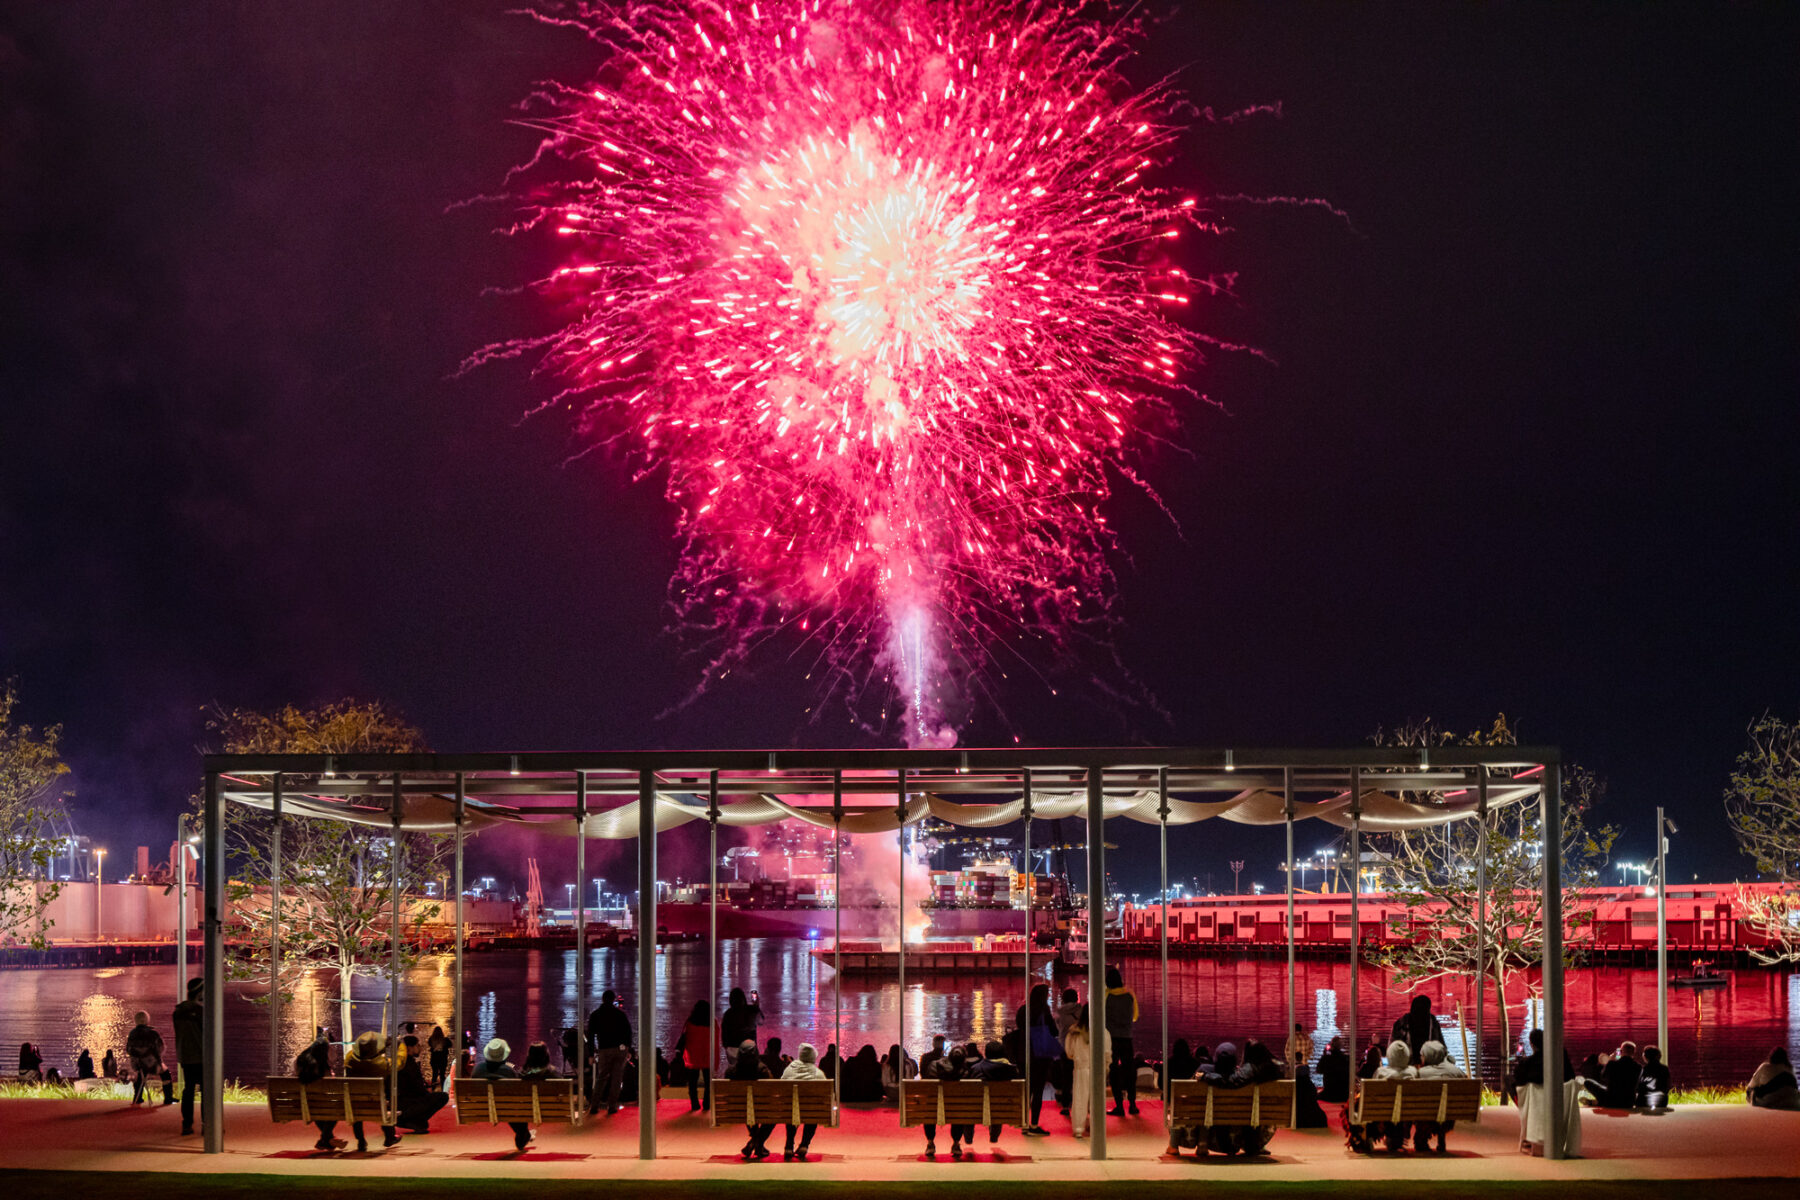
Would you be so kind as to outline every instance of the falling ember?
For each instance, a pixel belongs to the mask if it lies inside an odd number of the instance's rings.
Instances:
[[[909,744],[952,743],[964,686],[1006,646],[1035,668],[1107,609],[1112,536],[1101,510],[1145,431],[1170,419],[1169,398],[1203,338],[1170,319],[1190,300],[1190,278],[1172,265],[1170,238],[1202,226],[1189,199],[1145,182],[1178,135],[1170,91],[1130,91],[1118,68],[1142,30],[1115,10],[987,0],[672,0],[654,5],[573,3],[537,15],[581,30],[611,49],[599,79],[585,88],[550,87],[534,99],[544,142],[527,170],[525,226],[552,229],[568,244],[566,262],[542,286],[573,317],[547,337],[489,348],[479,359],[535,351],[567,382],[556,403],[580,405],[596,438],[623,434],[650,469],[664,468],[687,550],[671,591],[684,623],[717,637],[709,679],[742,658],[759,636],[788,626],[818,649],[828,679],[888,708],[897,702]],[[877,697],[862,682],[886,674]]]

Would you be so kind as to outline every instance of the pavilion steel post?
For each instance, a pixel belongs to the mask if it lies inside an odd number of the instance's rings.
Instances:
[[[1668,1042],[1668,989],[1669,985],[1667,951],[1667,884],[1666,867],[1667,829],[1663,807],[1659,806],[1656,814],[1657,844],[1656,872],[1657,884],[1657,1023],[1658,1048],[1666,1060],[1669,1053]]]
[[[1473,1062],[1464,1064],[1470,1076],[1480,1081],[1485,1077],[1482,1067],[1485,1033],[1485,1003],[1489,938],[1487,922],[1487,878],[1488,832],[1487,825],[1489,780],[1488,767],[1482,765],[1477,768],[1477,949],[1476,972],[1476,1048]],[[1504,1068],[1506,1048],[1502,1046],[1500,1062]],[[1497,997],[1497,1002],[1504,1006],[1504,995]]]
[[[707,990],[709,1020],[718,1001],[718,968],[719,952],[718,929],[718,824],[719,817],[718,786],[719,771],[711,770],[708,779],[709,863],[709,928],[708,951],[708,986]],[[708,1070],[715,1068],[719,1060],[719,1047],[714,1045]],[[708,1113],[712,1120],[716,1111],[709,1094]],[[640,1014],[640,1021],[649,1019],[648,1012]]]
[[[1563,920],[1561,886],[1562,867],[1560,761],[1545,764],[1541,801],[1543,936],[1544,1081],[1547,1095],[1548,1126],[1543,1151],[1547,1159],[1562,1159],[1565,1155],[1566,1098],[1563,1089],[1564,1013]]]
[[[1026,1018],[1020,1027],[1022,1064],[1026,1105],[1025,1120],[1032,1125],[1037,1124],[1032,1118],[1033,1079],[1031,1069],[1032,1056],[1031,1047],[1032,1013],[1030,1007],[1030,996],[1033,985],[1031,950],[1035,933],[1034,920],[1035,874],[1032,869],[1032,840],[1033,796],[1032,769],[1022,768],[1022,807],[1024,852],[1023,865],[1026,894],[1025,992],[1022,1009]],[[1042,1080],[1037,1080],[1038,1095],[1041,1099]]]
[[[204,785],[204,929],[203,1046],[204,1076],[202,1100],[203,1152],[214,1155],[224,1151],[223,1092],[224,1015],[223,1011],[225,970],[222,920],[224,911],[225,873],[223,806],[220,779],[217,773],[206,773]]]
[[[401,1031],[400,1002],[401,912],[402,876],[401,872],[403,800],[402,777],[397,771],[393,777],[392,792],[390,867],[391,934],[387,1034],[387,1050],[390,1066],[389,1088],[386,1107],[390,1115],[389,1124],[397,1123],[397,1076],[399,1063],[398,1040]]]
[[[1162,1098],[1166,1106],[1169,1093],[1170,1024],[1169,1017],[1169,944],[1168,931],[1169,917],[1168,844],[1167,840],[1169,807],[1168,767],[1161,767],[1158,772],[1160,877],[1161,897],[1160,972],[1161,1010]]]
[[[1106,1094],[1108,1058],[1105,1043],[1105,940],[1104,907],[1105,893],[1103,768],[1090,765],[1087,775],[1088,943],[1088,993],[1090,1077],[1090,1159],[1098,1161],[1106,1159]]]
[[[175,960],[177,971],[177,984],[175,1002],[179,1004],[186,999],[188,941],[186,927],[187,900],[189,889],[187,878],[187,866],[186,815],[178,815],[175,857],[175,869],[177,904],[176,923]],[[73,852],[71,848],[71,874]]]
[[[1352,874],[1351,903],[1351,952],[1350,1007],[1348,1024],[1351,1046],[1351,1067],[1359,1079],[1362,1050],[1359,1040],[1358,1013],[1359,1004],[1361,852],[1360,831],[1361,807],[1361,785],[1360,768],[1352,767],[1350,771],[1350,813],[1351,819],[1349,852]]]
[[[464,1012],[463,1007],[464,943],[464,832],[466,799],[464,774],[458,771],[455,778],[454,817],[455,823],[453,881],[455,887],[453,946],[453,1027],[451,1038],[455,1053],[452,1080],[459,1075],[464,1053],[462,1045]]]
[[[1295,802],[1293,769],[1286,766],[1283,770],[1283,787],[1286,845],[1287,1019],[1287,1038],[1291,1038],[1297,1024],[1295,915],[1294,872],[1295,868],[1294,841]],[[1287,1065],[1292,1069],[1297,1065],[1290,1061]],[[1305,1065],[1310,1072],[1310,1062]]]
[[[280,912],[280,895],[283,817],[282,810],[282,774],[278,772],[273,775],[271,783],[272,817],[270,881],[270,1031],[269,1076],[282,1075],[282,1057],[280,1041],[281,1005],[280,969],[281,965]],[[185,866],[185,847],[177,846]]]
[[[651,1161],[657,1157],[656,1117],[659,1080],[655,1068],[655,1025],[656,999],[655,984],[657,912],[657,839],[655,819],[656,789],[653,769],[639,770],[638,825],[638,955],[639,1157]]]
[[[841,1038],[841,983],[842,979],[841,950],[842,933],[841,912],[842,786],[842,770],[833,770],[833,850],[834,900],[833,984],[834,1000],[832,1046],[837,1049],[837,1058],[833,1068],[834,1100],[841,1097],[841,1078],[844,1060]]]
[[[586,1028],[588,1009],[586,915],[585,891],[586,879],[585,845],[588,804],[586,771],[576,771],[575,823],[576,842],[575,851],[576,885],[574,891],[576,904],[575,919],[575,966],[577,999],[575,1016],[576,1036],[576,1077],[579,1091],[584,1093],[593,1086],[588,1077],[587,1040]],[[577,1099],[586,1100],[585,1093]]]
[[[898,859],[898,986],[898,1058],[894,1066],[899,1095],[899,1109],[902,1126],[905,1120],[905,1090],[903,1086],[907,1053],[905,1045],[906,1023],[906,940],[905,891],[907,792],[907,770],[902,768],[897,771]]]

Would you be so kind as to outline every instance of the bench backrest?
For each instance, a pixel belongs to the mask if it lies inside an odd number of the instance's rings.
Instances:
[[[1236,1088],[1219,1088],[1199,1080],[1172,1081],[1166,1119],[1171,1126],[1191,1126],[1236,1125],[1294,1128],[1295,1094],[1293,1081],[1283,1080]]]
[[[1481,1089],[1480,1081],[1468,1079],[1360,1080],[1351,1120],[1358,1124],[1373,1122],[1469,1121],[1479,1120]]]
[[[303,1084],[295,1077],[270,1077],[266,1080],[271,1120],[275,1122],[356,1121],[383,1123],[387,1121],[383,1078],[367,1076],[350,1077],[334,1076]]]
[[[506,1122],[523,1122],[531,1124],[574,1124],[577,1120],[575,1081],[566,1077],[528,1080],[461,1077],[457,1079],[455,1088],[457,1120],[459,1124],[494,1124]]]
[[[1027,1125],[1025,1084],[1023,1080],[992,1081],[976,1080],[921,1080],[902,1081],[901,1111],[902,1125],[943,1124],[1002,1125],[1020,1127]]]
[[[835,1084],[830,1080],[712,1080],[712,1100],[712,1124],[815,1124],[835,1128],[838,1124]]]

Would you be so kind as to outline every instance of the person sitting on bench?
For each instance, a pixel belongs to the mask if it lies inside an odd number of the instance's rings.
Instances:
[[[772,1077],[769,1069],[757,1052],[755,1041],[746,1039],[738,1046],[735,1059],[725,1075],[729,1080],[749,1082]],[[766,1143],[774,1128],[774,1123],[746,1124],[748,1139],[741,1151],[741,1157],[747,1160],[753,1157],[760,1159],[770,1156]]]
[[[817,1081],[828,1078],[818,1065],[816,1048],[811,1043],[804,1043],[799,1047],[798,1056],[787,1063],[781,1076],[782,1080]],[[789,1122],[786,1127],[786,1138],[784,1150],[784,1160],[793,1161],[797,1156],[800,1161],[806,1161],[810,1146],[817,1129],[817,1123],[806,1123],[799,1129],[800,1139],[797,1148],[795,1142],[796,1126]]]

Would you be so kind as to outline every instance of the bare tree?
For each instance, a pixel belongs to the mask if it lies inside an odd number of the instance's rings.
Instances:
[[[1748,730],[1749,744],[1739,757],[1724,794],[1726,816],[1741,849],[1754,860],[1758,872],[1786,886],[1777,893],[1758,893],[1739,888],[1739,903],[1744,924],[1767,940],[1767,947],[1749,950],[1754,959],[1769,965],[1800,961],[1800,726],[1765,712]]]
[[[1541,806],[1534,801],[1489,808],[1486,819],[1475,816],[1437,826],[1377,836],[1392,857],[1392,897],[1405,906],[1406,914],[1395,922],[1404,939],[1385,950],[1385,961],[1401,981],[1415,984],[1448,976],[1493,983],[1501,1016],[1502,1047],[1512,1046],[1511,1014],[1506,1001],[1508,985],[1543,961],[1544,937],[1541,895],[1543,876]],[[1591,925],[1597,901],[1595,890],[1617,833],[1611,826],[1590,828],[1591,810],[1604,795],[1604,782],[1591,771],[1569,764],[1562,778],[1561,833],[1565,934]],[[1502,713],[1490,728],[1458,736],[1422,720],[1377,735],[1381,744],[1419,747],[1512,745],[1518,741]],[[1579,938],[1564,936],[1565,963],[1576,961],[1583,949]],[[1483,854],[1485,833],[1486,889],[1484,917],[1477,864]]]
[[[341,1031],[353,1037],[352,988],[356,977],[381,977],[389,968],[392,937],[391,916],[396,886],[402,907],[401,967],[411,966],[418,958],[406,943],[440,912],[440,905],[420,900],[426,885],[441,877],[446,842],[440,835],[403,834],[396,843],[389,830],[307,817],[284,819],[280,870],[282,963],[276,986],[289,995],[299,978],[322,963],[335,969],[338,978]],[[335,753],[426,752],[423,733],[381,703],[343,700],[310,710],[290,706],[269,714],[240,710],[217,710],[207,722],[226,753]],[[227,935],[241,948],[232,967],[238,978],[271,978],[269,928],[272,820],[269,814],[233,806],[226,813],[227,852],[233,864]]]
[[[38,948],[44,947],[50,925],[44,911],[61,889],[51,870],[57,848],[52,818],[56,807],[72,794],[65,782],[70,770],[59,755],[60,725],[37,729],[17,722],[18,688],[16,679],[0,683],[0,944],[19,942]]]

